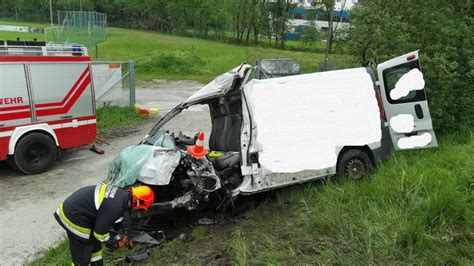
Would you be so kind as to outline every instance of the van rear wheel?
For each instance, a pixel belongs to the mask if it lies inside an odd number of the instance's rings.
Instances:
[[[338,176],[346,176],[351,178],[355,180],[360,180],[370,172],[373,168],[373,163],[368,154],[362,150],[356,149],[351,149],[344,152],[340,158],[337,167],[337,172]]]
[[[18,142],[15,148],[15,152],[13,160],[18,170],[26,174],[38,174],[44,172],[49,169],[56,159],[57,157],[57,147],[53,139],[49,136],[45,134],[37,132],[34,132],[22,137]]]

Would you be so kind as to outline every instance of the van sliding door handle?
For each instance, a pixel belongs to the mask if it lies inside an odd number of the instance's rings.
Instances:
[[[4,124],[0,124],[0,127],[4,127],[6,125]]]
[[[61,116],[61,119],[65,119],[72,118],[74,117],[72,115],[68,115],[66,116]]]
[[[420,104],[416,104],[415,107],[415,112],[418,119],[423,119],[424,117],[423,111],[421,106]]]

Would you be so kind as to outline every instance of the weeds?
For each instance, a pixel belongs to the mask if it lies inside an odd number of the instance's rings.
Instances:
[[[105,133],[111,130],[126,127],[131,127],[137,123],[146,121],[150,119],[149,117],[145,117],[138,115],[135,111],[133,107],[107,106],[96,109],[98,110],[96,111],[97,121],[97,125],[99,133]]]
[[[187,75],[191,74],[195,75],[204,74],[210,71],[206,69],[206,62],[200,57],[187,52],[179,51],[172,51],[174,52],[154,53],[147,57],[143,60],[138,62],[138,67],[139,71],[147,73],[162,72],[172,74],[176,74]]]

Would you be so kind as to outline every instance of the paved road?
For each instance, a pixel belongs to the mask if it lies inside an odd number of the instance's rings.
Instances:
[[[99,183],[106,177],[109,161],[125,147],[135,144],[151,129],[152,122],[125,137],[109,140],[110,145],[100,146],[106,151],[105,155],[98,155],[84,148],[69,152],[47,173],[33,176],[25,176],[11,169],[4,164],[0,164],[0,195],[2,195],[0,203],[0,261],[1,265],[23,264],[34,259],[40,251],[58,243],[65,234],[63,230],[58,227],[52,215],[61,201],[80,187]],[[198,83],[180,81],[178,82],[155,82],[137,90],[137,102],[147,107],[160,107],[162,113],[167,111],[199,89],[202,85]]]

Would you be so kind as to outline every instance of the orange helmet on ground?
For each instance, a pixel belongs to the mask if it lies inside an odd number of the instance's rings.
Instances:
[[[150,187],[142,185],[141,186],[133,187],[131,188],[132,200],[132,208],[133,210],[142,209],[148,212],[148,208],[153,204],[154,200],[154,193],[153,191]]]

